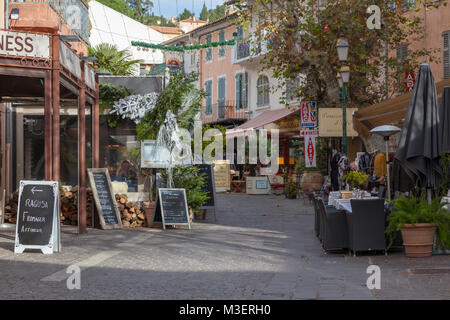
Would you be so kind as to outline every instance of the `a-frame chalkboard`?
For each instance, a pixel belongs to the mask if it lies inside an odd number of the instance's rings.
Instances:
[[[179,189],[159,188],[157,194],[156,202],[154,211],[153,220],[152,222],[162,222],[164,230],[166,229],[166,225],[183,225],[188,226],[189,230],[191,228],[190,223],[188,207],[187,202],[185,189]]]
[[[58,182],[52,181],[28,181],[24,180],[20,181],[18,205],[15,242],[14,253],[22,253],[26,249],[39,249],[45,254],[51,254],[54,252],[60,252],[61,248],[60,237],[60,222],[59,195]]]
[[[96,207],[99,214],[99,221],[102,229],[117,229],[122,228],[122,223],[113,191],[108,169],[104,168],[89,168],[88,173]]]
[[[198,164],[194,166],[199,170],[198,174],[203,174],[204,176],[204,183],[202,187],[202,191],[206,192],[208,197],[207,201],[205,203],[200,209],[215,209],[216,203],[216,192],[215,188],[214,169],[212,164]]]

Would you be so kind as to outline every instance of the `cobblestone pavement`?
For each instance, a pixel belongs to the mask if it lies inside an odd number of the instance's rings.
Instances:
[[[450,299],[450,256],[438,255],[423,259],[410,259],[398,252],[387,256],[370,254],[354,257],[344,253],[324,253],[314,234],[313,227],[314,219],[312,206],[302,200],[288,200],[281,196],[251,196],[243,194],[219,194],[215,221],[213,212],[209,212],[205,221],[194,222],[192,230],[178,229],[166,230],[150,229],[98,230],[90,229],[87,235],[78,236],[74,227],[62,227],[62,252],[51,255],[44,255],[38,252],[28,252],[18,255],[13,254],[14,232],[0,231],[0,269],[3,276],[0,285],[0,299],[7,299]],[[66,268],[74,263],[81,267],[81,290],[68,290],[66,284]],[[381,267],[381,290],[370,290],[366,288],[367,267],[373,263]]]

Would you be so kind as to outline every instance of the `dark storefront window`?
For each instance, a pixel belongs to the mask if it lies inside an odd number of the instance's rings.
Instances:
[[[106,116],[100,116],[100,155],[101,167],[108,168],[114,187],[125,188],[124,192],[138,192],[139,160],[140,148],[140,144],[136,136],[136,127],[134,123],[130,121],[121,122],[116,128],[108,127]]]
[[[60,118],[60,174],[61,184],[64,186],[73,186],[78,185],[78,119],[77,115],[61,115]],[[64,113],[63,109],[61,109],[61,113]]]

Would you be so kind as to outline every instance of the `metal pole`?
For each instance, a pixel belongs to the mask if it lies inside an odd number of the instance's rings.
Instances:
[[[343,87],[343,101],[344,99],[343,108],[343,136],[342,134],[343,140],[343,152],[346,156],[347,154],[347,121],[346,116],[347,98],[348,100],[347,91],[347,84],[344,84]]]
[[[390,163],[389,159],[388,146],[389,136],[386,136],[384,137],[385,141],[386,151],[385,149],[386,157],[387,176],[387,199],[390,200],[391,200],[391,194],[390,175]]]

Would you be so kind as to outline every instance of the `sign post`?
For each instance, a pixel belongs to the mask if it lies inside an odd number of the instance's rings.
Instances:
[[[60,219],[58,182],[54,181],[24,181],[20,181],[15,243],[14,253],[23,253],[25,249],[39,249],[45,254],[51,254],[54,252],[60,252],[61,248],[60,239]]]
[[[301,128],[313,128],[317,127],[317,102],[303,102],[302,101],[300,110],[301,114]]]

